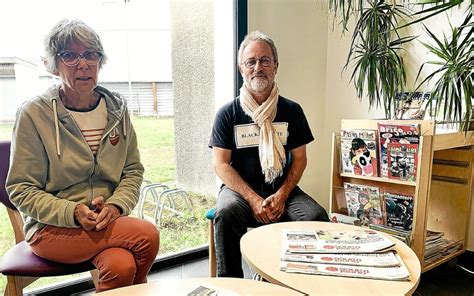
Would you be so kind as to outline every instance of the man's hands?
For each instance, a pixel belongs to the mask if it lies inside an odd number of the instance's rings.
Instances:
[[[97,196],[92,201],[92,209],[83,204],[77,205],[74,212],[75,219],[82,227],[84,229],[89,231],[95,229],[97,232],[103,229],[118,218],[121,214],[119,209],[115,205],[109,204],[105,204],[103,196]]]
[[[277,192],[264,199],[261,197],[257,198],[253,198],[251,202],[249,203],[253,213],[254,218],[259,222],[263,224],[267,224],[271,222],[277,222],[284,212],[287,196]]]
[[[262,206],[264,200],[261,196],[257,196],[249,200],[249,204],[252,211],[254,217],[259,223],[266,224],[270,223],[270,221],[268,217],[267,218],[267,214]]]
[[[269,196],[263,201],[262,206],[262,207],[266,214],[268,218],[271,222],[275,222],[278,221],[283,214],[285,209],[285,205],[287,197],[277,191],[277,192]]]

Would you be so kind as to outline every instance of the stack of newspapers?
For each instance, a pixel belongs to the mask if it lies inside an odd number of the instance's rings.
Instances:
[[[426,234],[424,256],[424,264],[430,264],[444,257],[454,253],[462,249],[463,245],[462,241],[454,241],[444,238],[444,233],[442,232],[427,230]]]
[[[370,229],[339,231],[313,230],[295,230],[283,230],[283,239],[280,270],[290,273],[299,273],[363,278],[404,281],[409,280],[409,272],[402,260],[394,249],[395,243],[383,235]]]

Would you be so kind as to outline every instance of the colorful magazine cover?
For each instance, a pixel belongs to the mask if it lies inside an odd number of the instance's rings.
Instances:
[[[391,143],[414,144],[418,145],[419,143],[420,132],[419,131],[419,125],[409,124],[392,124],[378,123],[379,141],[380,170],[380,177],[388,177],[389,166],[388,165],[388,145]]]
[[[417,173],[418,153],[418,144],[390,143],[389,143],[387,148],[388,160],[388,178],[395,179],[407,181],[415,181]]]
[[[421,120],[425,118],[425,113],[429,106],[430,101],[431,93],[423,92],[405,92],[397,95],[396,99],[398,106],[396,112],[395,119],[414,119]]]
[[[377,145],[376,136],[378,131],[367,129],[345,129],[341,131],[341,152],[342,172],[345,173],[368,176],[378,176]]]
[[[362,224],[384,224],[384,221],[382,211],[380,193],[379,188],[370,186],[349,183],[345,182],[344,185],[344,190],[348,212],[348,216],[356,218],[360,220]]]
[[[411,230],[412,228],[413,217],[414,203],[414,195],[402,194],[390,192],[387,191],[382,193],[384,207],[384,211],[386,215],[386,225],[391,227],[398,228],[406,230]]]

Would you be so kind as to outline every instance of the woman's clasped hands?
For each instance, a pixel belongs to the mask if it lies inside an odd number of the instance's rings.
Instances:
[[[118,207],[112,204],[108,204],[104,203],[104,199],[101,195],[93,199],[91,203],[91,208],[84,204],[77,205],[74,212],[74,216],[77,223],[81,225],[82,228],[88,231],[94,230],[99,231],[104,229],[111,223],[121,216],[120,211]]]

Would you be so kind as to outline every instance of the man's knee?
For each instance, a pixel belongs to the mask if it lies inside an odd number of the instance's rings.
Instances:
[[[315,200],[308,196],[308,200],[306,201],[304,205],[302,205],[305,213],[304,218],[305,216],[304,220],[311,221],[329,221],[328,215],[325,209],[318,203]]]
[[[221,221],[231,221],[235,219],[235,215],[234,214],[237,208],[235,203],[226,203],[226,206],[222,207],[218,207],[216,208],[215,219],[216,222]]]
[[[235,221],[238,217],[242,217],[246,215],[246,205],[245,207],[246,202],[236,193],[226,188],[219,193],[216,209],[216,213],[215,218],[216,222],[221,221],[227,222],[231,221]]]
[[[317,203],[316,202],[316,206],[313,209],[312,214],[311,221],[321,221],[328,222],[329,220],[329,218],[327,212],[322,206]]]
[[[298,188],[297,194],[294,196],[290,206],[289,211],[290,220],[316,221],[329,221],[328,215],[325,209],[317,202],[311,197]]]

